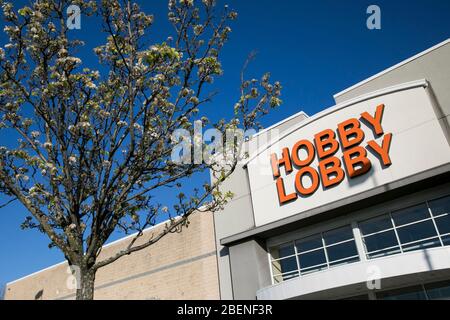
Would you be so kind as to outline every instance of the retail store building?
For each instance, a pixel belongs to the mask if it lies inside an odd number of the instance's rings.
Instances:
[[[223,211],[213,214],[196,214],[192,225],[196,230],[177,235],[161,244],[169,250],[152,248],[126,258],[125,262],[100,270],[95,298],[148,298],[295,299],[391,299],[405,298],[424,299],[450,298],[450,39],[411,58],[335,95],[336,105],[310,117],[301,112],[253,136],[245,145],[250,154],[225,184],[224,189],[233,191],[235,196]],[[67,292],[54,295],[55,289],[49,289],[66,270],[60,265],[8,284],[5,298],[33,298],[36,290],[44,290],[44,298],[71,298]],[[176,241],[185,241],[184,252],[173,256],[169,248]],[[171,284],[170,277],[178,274],[181,280]],[[164,271],[169,273],[166,278],[160,272]],[[200,236],[202,245],[195,241]]]

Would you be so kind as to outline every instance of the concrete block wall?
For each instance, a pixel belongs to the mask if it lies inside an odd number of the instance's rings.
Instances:
[[[189,226],[180,233],[169,234],[152,246],[122,258],[98,271],[96,276],[95,289],[95,299],[219,299],[219,288],[214,230],[212,213],[196,213],[191,217]],[[75,299],[75,290],[70,288],[71,281],[67,263],[64,262],[7,284],[5,299]],[[100,255],[100,259],[110,256],[128,244],[131,238],[125,238],[104,247]],[[141,242],[164,228],[163,224],[146,230]]]

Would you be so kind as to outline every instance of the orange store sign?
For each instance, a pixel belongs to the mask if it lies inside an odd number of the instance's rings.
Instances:
[[[299,140],[290,148],[284,147],[280,156],[275,153],[271,154],[271,163],[273,176],[276,180],[276,186],[280,205],[284,204],[297,199],[299,195],[304,196],[312,195],[318,188],[321,182],[324,189],[337,185],[344,180],[345,176],[351,179],[365,174],[370,170],[372,165],[367,156],[367,148],[379,158],[381,164],[385,166],[391,165],[389,150],[392,139],[392,133],[385,133],[382,126],[382,119],[385,106],[381,103],[376,109],[375,114],[362,113],[359,119],[352,118],[338,124],[336,132],[331,129],[326,129],[314,135],[313,141],[305,140]],[[296,168],[295,185],[296,192],[286,194],[284,181],[280,174],[280,167],[283,167],[287,175],[292,173]],[[361,145],[366,135],[361,128],[363,124],[374,132],[375,136],[379,137],[383,136],[381,145],[374,140],[368,141],[366,146]],[[303,176],[309,176],[311,184],[304,187]],[[317,155],[318,161],[318,167],[314,168],[310,166]],[[304,150],[307,156],[300,160],[299,151]],[[335,155],[340,147],[342,151],[342,159]]]

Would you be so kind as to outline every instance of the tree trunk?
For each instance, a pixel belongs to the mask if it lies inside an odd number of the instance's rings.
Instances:
[[[93,300],[94,296],[94,291],[95,277],[96,271],[91,269],[81,269],[80,272],[80,276],[79,280],[80,282],[76,291],[76,299],[79,300]]]

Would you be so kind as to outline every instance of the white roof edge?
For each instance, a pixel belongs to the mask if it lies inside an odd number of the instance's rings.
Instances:
[[[68,262],[67,261],[64,261],[60,262],[50,266],[37,271],[30,274],[22,277],[18,279],[11,281],[7,283],[6,282],[6,287],[7,287],[12,284],[33,276],[37,274],[45,271],[56,267],[64,264]]]
[[[383,95],[419,87],[423,87],[425,88],[429,86],[427,79],[422,79],[395,85],[368,93],[359,96],[349,100],[344,101],[331,107],[327,108],[320,112],[310,117],[296,126],[294,126],[279,136],[274,140],[269,142],[263,146],[259,147],[256,153],[255,153],[243,162],[242,167],[244,168],[264,151],[271,147],[272,145],[281,140],[292,133],[309,124],[323,117],[347,107],[363,101],[367,100]]]
[[[363,85],[391,71],[409,63],[435,50],[450,43],[450,38],[446,39],[448,40],[443,41],[432,47],[413,56],[403,61],[372,76],[364,80],[359,82],[352,86],[344,90],[333,95],[334,100],[335,99],[342,95]]]
[[[310,118],[309,117],[304,111],[300,111],[268,127],[261,130],[253,135],[252,138],[256,137],[261,134],[268,131],[273,129],[295,118],[302,115],[306,118]]]
[[[12,281],[6,283],[6,287],[12,284],[20,281],[38,274],[40,273],[56,267],[64,264],[68,262],[67,261],[63,261],[58,263],[57,263],[50,266],[37,271]],[[103,246],[102,249],[106,248],[114,244],[116,244],[126,240],[136,235],[139,232],[134,233],[126,236],[111,242]],[[166,220],[147,228],[143,230],[144,233],[149,231],[153,229],[166,223],[170,219],[166,219]],[[205,205],[198,208],[201,209],[205,207]],[[175,219],[179,218],[180,217],[176,217]]]

